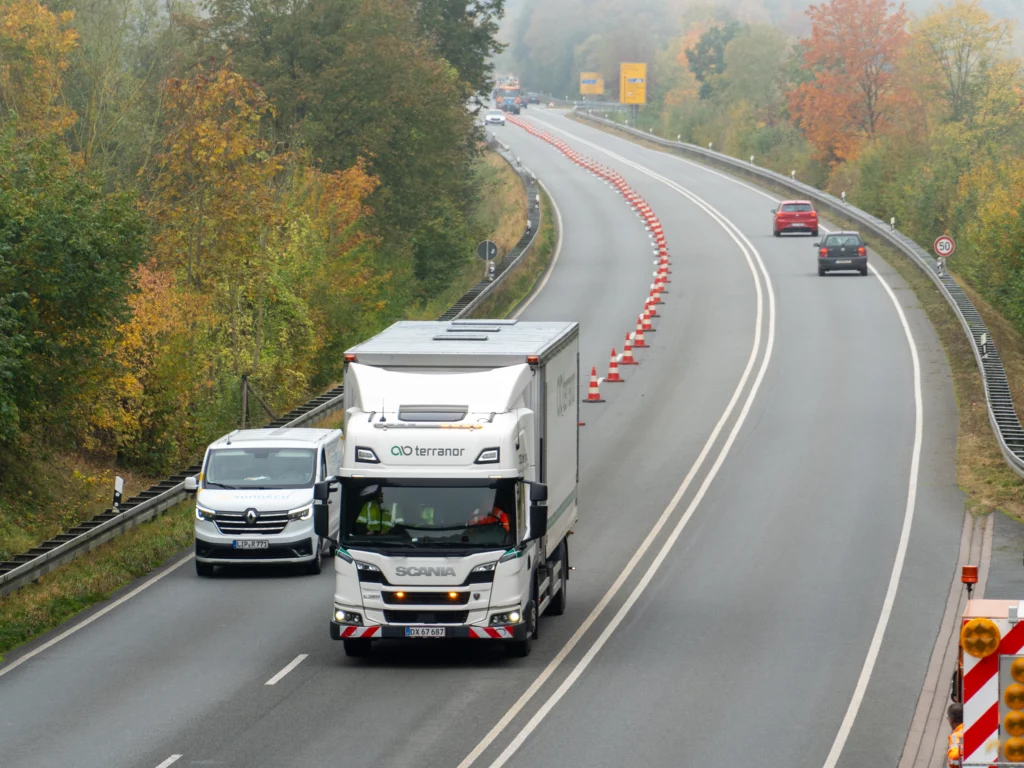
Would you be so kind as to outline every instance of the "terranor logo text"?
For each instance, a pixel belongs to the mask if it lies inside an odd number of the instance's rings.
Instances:
[[[416,446],[396,446],[391,447],[391,455],[397,456],[438,457],[460,457],[464,455],[464,448],[427,448]]]
[[[414,567],[398,566],[395,570],[396,576],[408,576],[412,577],[425,576],[433,576],[437,577],[448,576],[454,577],[456,574],[454,567]]]

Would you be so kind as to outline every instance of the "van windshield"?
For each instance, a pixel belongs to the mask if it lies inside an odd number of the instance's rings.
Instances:
[[[517,517],[517,483],[511,480],[485,485],[467,485],[409,484],[395,485],[375,480],[371,484],[347,482],[343,485],[342,508],[342,543],[347,546],[375,549],[499,548],[515,544]]]
[[[231,447],[211,450],[208,458],[204,476],[204,487],[226,489],[290,489],[311,487],[315,479],[315,450],[300,448],[240,448]]]

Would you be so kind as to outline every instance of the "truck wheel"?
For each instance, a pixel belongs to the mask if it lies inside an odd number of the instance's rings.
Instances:
[[[345,652],[348,657],[360,658],[369,656],[372,650],[372,640],[360,638],[361,639],[347,639],[343,640],[344,648]]]
[[[322,571],[322,556],[323,552],[322,543],[319,536],[314,543],[315,556],[313,560],[306,563],[305,568],[307,573],[313,575],[319,575]]]
[[[553,596],[547,608],[546,614],[555,615],[563,615],[566,609],[567,603],[568,560],[567,543],[564,539],[560,545],[556,559],[561,564],[560,587],[557,593]]]
[[[533,581],[532,598],[526,609],[527,630],[526,637],[522,640],[509,642],[506,647],[509,657],[524,658],[529,655],[532,649],[532,642],[537,636],[538,617],[537,608],[537,583],[535,574]]]
[[[197,560],[195,563],[196,571],[197,575],[204,578],[212,577],[214,573],[214,565],[208,563],[204,563]]]

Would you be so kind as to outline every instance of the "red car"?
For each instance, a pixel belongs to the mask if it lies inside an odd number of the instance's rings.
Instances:
[[[801,231],[808,232],[813,236],[818,236],[818,217],[810,201],[791,200],[781,202],[778,208],[772,211],[774,215],[773,228],[774,237],[779,237],[784,232],[794,232]]]

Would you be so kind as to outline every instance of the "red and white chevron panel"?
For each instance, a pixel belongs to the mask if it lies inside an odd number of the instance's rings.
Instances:
[[[1000,759],[999,731],[1000,727],[999,703],[1002,692],[999,679],[999,656],[1004,655],[1016,655],[1024,652],[1024,621],[1011,626],[1008,619],[991,617],[999,630],[1002,639],[997,653],[981,659],[964,654],[964,673],[963,688],[964,710],[964,765],[991,766]]]
[[[349,626],[342,630],[340,634],[341,638],[345,639],[352,638],[371,638],[380,635],[380,625],[372,626]]]
[[[495,627],[469,627],[469,635],[472,638],[485,639],[511,639],[513,635],[512,631],[513,627],[501,626]]]

